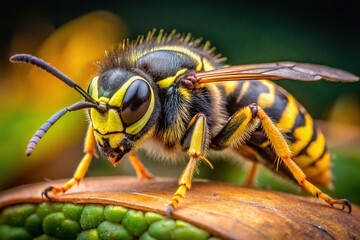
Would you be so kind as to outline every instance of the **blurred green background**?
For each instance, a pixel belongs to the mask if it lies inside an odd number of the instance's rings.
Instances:
[[[9,64],[8,59],[12,54],[22,52],[34,54],[52,63],[79,83],[85,89],[92,76],[93,68],[91,62],[101,57],[105,50],[126,37],[133,38],[154,28],[170,31],[175,28],[179,32],[190,32],[195,36],[210,40],[232,65],[287,60],[322,64],[344,69],[360,75],[360,50],[359,9],[355,1],[209,1],[47,1],[9,1],[0,3],[0,92],[2,100],[0,119],[0,190],[22,184],[47,179],[70,178],[82,156],[82,139],[85,135],[86,119],[82,111],[68,114],[47,133],[30,158],[25,156],[25,147],[32,134],[56,111],[80,99],[77,93],[47,74],[32,67],[19,64]],[[325,82],[309,83],[283,80],[279,82],[301,102],[315,118],[326,121],[321,124],[328,139],[329,145],[334,157],[334,189],[331,194],[336,197],[345,197],[356,203],[360,204],[360,113],[360,83],[345,84]],[[216,161],[214,170],[209,170],[208,166],[201,166],[200,177],[236,183],[242,183],[246,166],[241,164],[234,168],[232,164]],[[134,174],[126,158],[116,169],[104,159],[94,159],[87,176]],[[269,188],[290,192],[300,192],[293,185],[262,169],[256,185],[262,188]],[[156,175],[178,177],[185,164],[174,165],[149,159],[142,153],[145,165]]]

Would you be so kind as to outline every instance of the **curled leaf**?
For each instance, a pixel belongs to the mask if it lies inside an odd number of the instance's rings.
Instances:
[[[297,196],[283,193],[259,190],[215,182],[210,182],[197,180],[181,204],[167,222],[162,223],[167,204],[177,186],[177,180],[159,178],[149,181],[141,181],[133,177],[102,177],[100,178],[86,178],[79,186],[72,189],[65,194],[52,197],[52,204],[59,204],[49,208],[54,209],[64,209],[61,215],[52,216],[63,220],[69,218],[68,227],[73,235],[79,231],[77,222],[80,218],[80,225],[86,225],[86,233],[81,232],[81,236],[88,234],[96,234],[91,230],[96,228],[105,231],[108,227],[125,236],[149,236],[163,233],[172,237],[183,232],[177,228],[190,224],[190,230],[185,232],[183,236],[192,232],[202,239],[206,239],[210,236],[226,239],[234,238],[239,239],[286,239],[290,238],[305,239],[329,239],[360,238],[360,208],[354,205],[352,214],[333,208],[314,198]],[[0,207],[6,210],[8,206],[18,204],[40,203],[36,211],[40,218],[45,218],[43,213],[52,214],[43,207],[39,207],[44,200],[39,193],[49,184],[44,182],[19,187],[0,193]],[[94,214],[91,223],[81,223],[86,208],[88,212],[100,212]],[[31,207],[27,206],[27,217],[32,216]],[[64,183],[64,179],[51,184],[58,185]],[[123,225],[112,222],[117,218]],[[156,229],[157,224],[165,228]],[[102,219],[94,223],[93,219]],[[70,212],[74,207],[74,215]],[[75,207],[80,205],[85,207]],[[50,232],[54,229],[50,227]]]

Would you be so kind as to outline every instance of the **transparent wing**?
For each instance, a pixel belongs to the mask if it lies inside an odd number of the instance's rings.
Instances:
[[[287,79],[305,81],[317,81],[323,79],[336,82],[351,82],[358,81],[359,77],[346,71],[326,66],[306,63],[288,62],[275,62],[273,63],[252,64],[244,65],[232,66],[205,72],[196,73],[195,76],[200,84],[205,83],[226,81],[247,80],[270,79],[270,80]]]

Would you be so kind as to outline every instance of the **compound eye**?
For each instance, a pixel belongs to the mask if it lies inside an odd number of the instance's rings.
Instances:
[[[134,123],[143,117],[149,107],[150,103],[150,90],[149,86],[145,81],[141,80],[135,80],[127,89],[124,97],[121,109],[121,115],[120,113],[122,119],[125,124],[130,125]]]
[[[91,97],[93,94],[94,88],[96,88],[98,79],[99,77],[97,76],[93,78],[90,83],[87,90],[87,92]]]

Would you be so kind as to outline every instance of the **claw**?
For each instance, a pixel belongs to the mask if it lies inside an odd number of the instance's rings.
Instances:
[[[166,211],[166,218],[169,219],[173,212],[175,208],[176,207],[172,204],[169,204]]]
[[[348,212],[351,213],[352,209],[351,202],[350,204],[349,200],[345,199],[340,199],[342,200],[334,200],[330,202],[328,202],[330,206],[334,207],[334,205],[340,205],[342,206],[341,210],[343,210],[347,207],[348,208]]]
[[[350,200],[344,199],[343,198],[344,203],[343,208],[344,209],[346,205],[348,208],[350,214],[352,210],[352,207],[349,201]]]
[[[51,200],[51,199],[48,194],[48,193],[54,189],[54,186],[51,186],[47,187],[47,188],[43,190],[41,194],[42,198],[46,197],[47,199]]]

